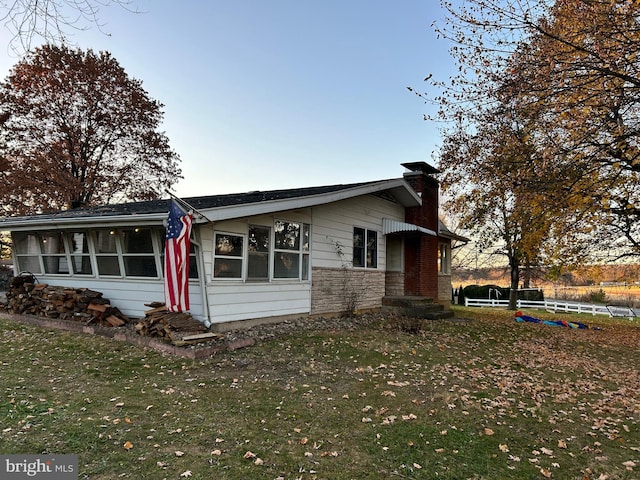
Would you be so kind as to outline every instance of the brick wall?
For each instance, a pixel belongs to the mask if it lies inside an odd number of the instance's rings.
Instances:
[[[382,306],[382,298],[385,294],[385,272],[374,270],[346,269],[337,268],[312,268],[311,314],[338,313],[346,311],[351,300],[356,300],[356,309],[378,308]]]

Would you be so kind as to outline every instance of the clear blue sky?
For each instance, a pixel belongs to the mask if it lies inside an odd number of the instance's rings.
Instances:
[[[138,8],[146,13],[132,14],[114,6],[101,10],[106,36],[95,29],[77,33],[70,39],[82,49],[109,50],[131,76],[140,79],[151,97],[164,103],[164,128],[174,149],[181,155],[184,178],[174,188],[180,197],[354,182],[399,177],[402,173],[401,162],[432,161],[431,156],[439,142],[439,126],[422,119],[432,109],[405,88],[411,86],[421,90],[428,86],[422,81],[430,72],[446,78],[454,68],[445,40],[438,40],[430,24],[444,17],[438,0],[213,0],[207,1],[137,0]],[[0,75],[4,78],[17,59],[4,48],[0,50]],[[10,36],[4,28],[0,33],[0,43],[6,47]]]

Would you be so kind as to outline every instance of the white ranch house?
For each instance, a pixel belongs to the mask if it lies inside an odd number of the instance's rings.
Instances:
[[[385,297],[431,298],[446,305],[451,299],[450,256],[452,240],[467,240],[450,233],[438,219],[438,195],[437,170],[423,162],[402,164],[408,169],[401,178],[351,184],[188,198],[182,199],[205,216],[194,214],[189,290],[192,316],[220,330],[248,322],[275,320],[292,316],[338,313],[344,311],[350,298],[358,309],[380,308]],[[169,200],[117,204],[0,220],[0,230],[10,230],[13,239],[15,272],[32,272],[41,283],[98,290],[127,316],[142,317],[150,301],[163,301],[163,256],[165,228]]]

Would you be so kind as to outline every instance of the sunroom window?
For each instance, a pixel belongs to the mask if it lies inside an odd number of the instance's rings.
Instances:
[[[113,230],[96,230],[95,242],[96,258],[99,276],[121,276],[120,264],[118,255],[117,240],[117,231]]]
[[[64,236],[62,232],[46,232],[41,235],[41,247],[44,269],[46,274],[68,274],[70,273],[68,261],[65,251]]]
[[[149,277],[158,277],[156,262],[156,258],[154,252],[152,233],[150,229],[146,228],[121,229],[122,254],[126,276]]]
[[[17,232],[13,232],[12,235],[14,252],[20,272],[28,272],[36,274],[42,273],[39,256],[40,256],[40,247],[38,238],[36,234]]]
[[[67,238],[70,250],[72,270],[74,274],[92,275],[93,271],[91,263],[91,258],[88,244],[89,240],[87,234],[81,231],[67,233],[68,234]]]

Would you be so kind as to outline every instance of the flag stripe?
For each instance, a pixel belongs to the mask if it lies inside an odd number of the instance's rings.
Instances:
[[[168,311],[179,312],[188,311],[190,307],[188,290],[189,270],[190,236],[192,224],[192,215],[185,213],[172,199],[170,207],[167,229],[165,248],[165,303]]]

